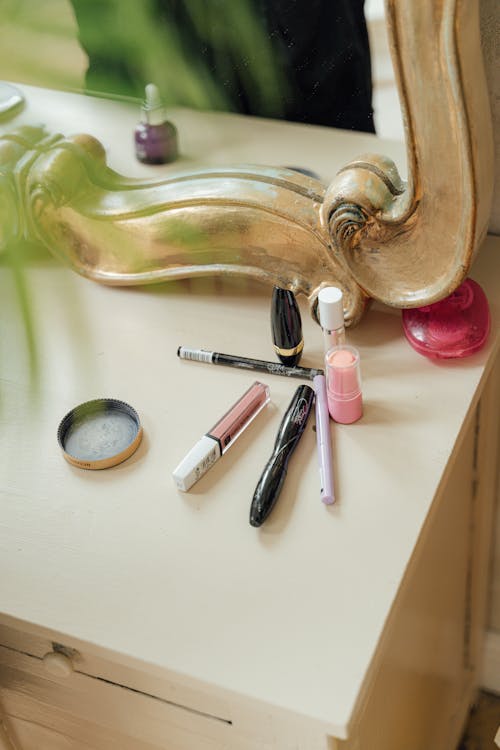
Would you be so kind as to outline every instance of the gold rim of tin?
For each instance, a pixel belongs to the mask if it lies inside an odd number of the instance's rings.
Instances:
[[[99,398],[82,403],[72,409],[64,416],[59,425],[57,433],[58,442],[64,457],[70,464],[82,469],[95,470],[105,469],[118,465],[130,457],[137,449],[142,440],[143,430],[137,412],[126,402],[110,398]],[[93,460],[81,459],[67,452],[65,446],[65,439],[72,425],[79,419],[86,415],[94,415],[101,411],[106,411],[124,414],[130,417],[137,430],[133,440],[121,451],[105,458]]]

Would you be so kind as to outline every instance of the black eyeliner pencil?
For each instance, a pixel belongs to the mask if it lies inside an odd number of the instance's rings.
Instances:
[[[301,367],[291,367],[275,362],[267,361],[208,351],[200,349],[191,349],[186,347],[180,346],[177,351],[178,358],[220,365],[223,365],[241,369],[261,372],[295,378],[312,380],[317,375],[324,375],[324,371],[320,369]]]

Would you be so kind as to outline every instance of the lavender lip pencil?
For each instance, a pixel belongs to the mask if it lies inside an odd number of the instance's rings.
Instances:
[[[321,498],[324,504],[329,505],[335,503],[334,486],[332,448],[331,444],[330,421],[326,388],[326,378],[322,375],[316,375],[313,380],[315,395],[316,430],[321,488]]]

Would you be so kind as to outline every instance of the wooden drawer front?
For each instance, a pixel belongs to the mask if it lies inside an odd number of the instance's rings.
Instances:
[[[9,731],[16,748],[23,750],[96,750],[96,746],[87,744],[70,737],[51,730],[38,724],[9,716],[8,719]],[[130,749],[124,747],[124,750]]]
[[[195,689],[181,676],[170,679],[163,677],[164,671],[149,665],[142,671],[93,654],[84,653],[80,644],[65,640],[63,644],[48,636],[42,637],[0,624],[0,704],[10,716],[65,734],[98,750],[129,750],[129,746],[135,750],[215,750],[223,747],[228,750],[294,750],[305,747],[309,750],[335,750],[335,740],[321,724],[237,695],[226,696],[222,691]],[[68,656],[75,670],[66,677],[58,677],[47,672],[44,656],[55,652]],[[78,733],[72,732],[77,721]]]
[[[130,748],[136,750],[218,750],[232,745],[232,725],[173,705],[159,699],[76,672],[67,677],[56,677],[47,673],[42,660],[0,646],[0,703],[7,717],[29,722],[66,736],[97,750],[122,750]],[[24,724],[21,728],[23,735],[29,734]]]
[[[229,709],[226,701],[213,691],[204,691],[195,689],[183,683],[182,678],[168,679],[168,675],[157,676],[148,668],[148,673],[96,656],[80,646],[64,639],[62,644],[56,644],[56,648],[62,645],[62,650],[70,653],[75,672],[107,681],[145,694],[154,696],[168,702],[230,723]],[[54,648],[54,642],[59,640],[56,636],[43,638],[0,624],[0,644],[14,651],[41,659]]]
[[[6,715],[5,720],[13,746],[10,750],[160,750],[160,746],[147,743],[126,736],[118,731],[110,732],[90,723],[60,715],[51,709],[47,714],[44,706],[36,706],[34,701],[26,701],[25,710],[29,710],[30,715],[38,714],[40,721],[34,721],[16,716]],[[176,746],[169,743],[161,746],[161,750],[175,750]],[[55,730],[53,725],[58,725]]]

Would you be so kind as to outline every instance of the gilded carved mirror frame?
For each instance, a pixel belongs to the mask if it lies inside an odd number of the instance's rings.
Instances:
[[[133,285],[210,274],[245,275],[307,295],[313,314],[320,287],[335,284],[343,289],[347,324],[358,323],[369,297],[398,308],[427,305],[449,294],[461,283],[487,230],[493,189],[493,138],[479,34],[479,0],[386,0],[386,17],[406,136],[408,179],[403,182],[394,163],[385,157],[366,153],[343,167],[329,186],[291,170],[250,166],[184,172],[159,181],[129,179],[108,169],[102,145],[89,134],[67,138],[30,127],[0,138],[0,246],[23,236],[36,237],[83,275],[108,285]]]

